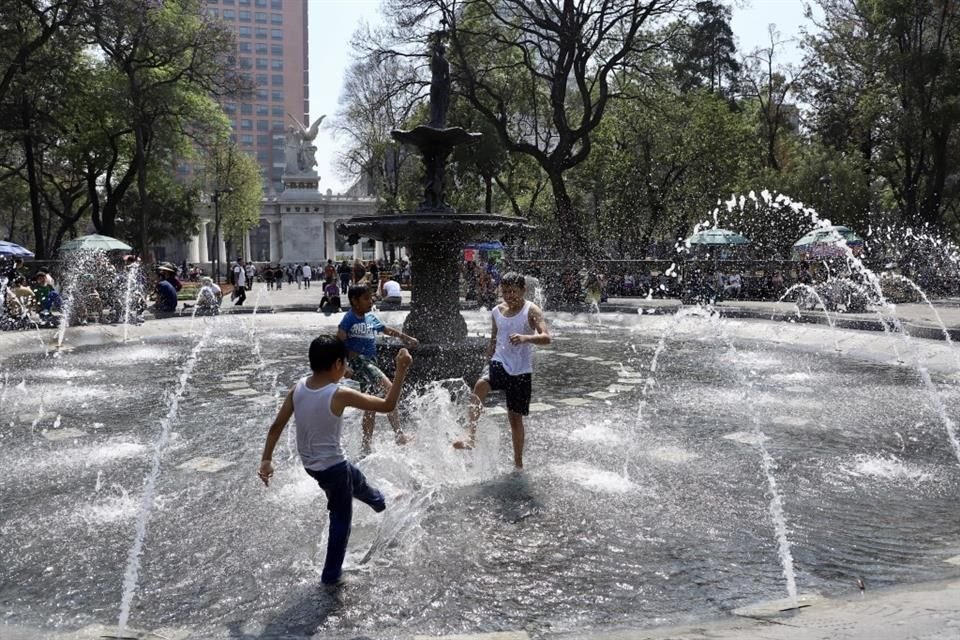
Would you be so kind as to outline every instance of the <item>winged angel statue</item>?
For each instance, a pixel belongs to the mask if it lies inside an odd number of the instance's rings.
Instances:
[[[289,125],[287,130],[285,151],[286,173],[291,174],[310,172],[317,164],[315,156],[317,148],[313,143],[318,133],[320,125],[326,116],[322,115],[308,128],[298,120],[288,113],[288,115],[294,124]]]

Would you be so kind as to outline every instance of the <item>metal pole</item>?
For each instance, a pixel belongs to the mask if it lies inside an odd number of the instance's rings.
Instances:
[[[215,218],[214,245],[214,254],[215,258],[214,267],[214,282],[220,283],[220,262],[221,258],[220,253],[220,225],[219,204],[220,192],[216,190],[213,195]]]

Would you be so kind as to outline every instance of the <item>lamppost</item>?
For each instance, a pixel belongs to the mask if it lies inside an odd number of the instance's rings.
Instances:
[[[214,278],[215,282],[220,282],[221,258],[220,252],[221,242],[221,220],[219,204],[222,197],[233,192],[234,188],[226,187],[228,188],[218,189],[213,192],[211,199],[214,205],[215,228],[214,233]]]

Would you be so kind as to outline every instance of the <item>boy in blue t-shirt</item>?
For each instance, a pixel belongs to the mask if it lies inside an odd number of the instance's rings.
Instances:
[[[381,332],[386,335],[398,338],[408,347],[414,347],[419,344],[417,339],[398,330],[384,326],[377,316],[371,312],[373,305],[372,293],[366,285],[352,286],[348,291],[350,310],[346,312],[338,327],[337,338],[345,343],[348,351],[348,363],[351,370],[353,379],[359,383],[361,391],[365,393],[373,393],[380,390],[387,395],[393,384],[376,364],[376,333]],[[370,452],[376,413],[368,410],[362,417],[362,437],[361,452],[364,456]],[[406,444],[409,440],[402,430],[396,410],[388,413],[388,419],[394,431],[397,444]]]

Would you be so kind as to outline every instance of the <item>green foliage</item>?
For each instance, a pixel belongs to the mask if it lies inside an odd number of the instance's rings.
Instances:
[[[257,225],[259,221],[263,194],[263,182],[260,168],[255,159],[243,151],[234,143],[223,140],[208,150],[201,183],[204,191],[208,194],[222,192],[219,208],[224,236],[237,239],[247,230]]]

